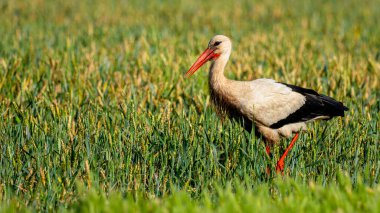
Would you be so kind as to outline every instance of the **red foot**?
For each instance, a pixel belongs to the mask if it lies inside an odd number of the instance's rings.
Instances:
[[[285,164],[284,162],[286,157],[288,153],[292,148],[297,140],[299,135],[299,133],[297,133],[293,138],[291,142],[284,153],[281,157],[277,163],[276,170],[277,173],[279,173],[283,174]]]
[[[271,168],[270,167],[266,167],[266,173],[269,177],[271,173]]]
[[[277,162],[276,171],[278,173],[282,172],[280,173],[283,174],[285,163],[284,165],[284,161],[281,161],[281,160]]]

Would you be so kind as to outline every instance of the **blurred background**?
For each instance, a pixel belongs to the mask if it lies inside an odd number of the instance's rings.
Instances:
[[[58,100],[81,100],[96,94],[95,88],[106,82],[112,90],[121,89],[128,94],[124,87],[134,85],[139,89],[152,82],[155,90],[171,86],[173,82],[177,82],[207,44],[208,40],[215,34],[224,34],[232,38],[234,48],[227,76],[243,80],[261,77],[270,77],[302,86],[312,86],[327,94],[333,85],[327,85],[329,75],[347,76],[343,94],[351,93],[350,88],[352,80],[359,85],[366,84],[366,79],[372,75],[362,70],[378,71],[380,52],[380,46],[378,21],[379,1],[298,1],[294,0],[274,1],[159,1],[56,1],[34,0],[30,1],[1,1],[0,60],[2,67],[3,82],[11,82],[17,77],[19,82],[8,86],[3,83],[0,89],[0,98],[21,99],[25,94],[37,95],[43,93],[42,88],[50,90],[49,95]],[[204,73],[201,78],[195,78],[180,87],[201,87],[206,90]],[[17,60],[21,60],[20,66],[12,69],[14,73],[6,72]],[[351,63],[345,70],[335,64],[341,63]],[[126,98],[116,92],[108,98]],[[71,82],[70,88],[65,84],[62,80]],[[86,94],[77,96],[72,90]],[[302,81],[306,76],[310,82]],[[19,94],[22,90],[26,90],[24,94]],[[201,83],[196,85],[194,81]]]
[[[342,188],[327,188],[333,192],[349,193],[345,198],[366,199],[376,193],[371,188],[354,195],[346,187],[362,185],[375,188],[380,176],[379,134],[380,88],[380,0],[315,1],[293,0],[276,1],[272,0],[207,1],[195,0],[170,1],[82,0],[0,0],[0,198],[6,205],[27,206],[41,210],[50,210],[75,204],[84,193],[86,187],[104,193],[114,192],[143,194],[142,199],[168,195],[175,188],[185,190],[191,197],[199,197],[207,189],[212,201],[219,197],[216,185],[223,188],[233,180],[248,186],[265,188],[270,182],[265,172],[266,165],[274,165],[275,160],[267,159],[262,141],[242,130],[238,124],[229,121],[221,122],[210,106],[208,92],[207,65],[186,81],[182,76],[206,47],[210,38],[217,34],[225,34],[233,40],[233,51],[225,74],[230,78],[240,80],[266,78],[310,88],[344,102],[350,109],[345,118],[312,125],[309,133],[303,134],[287,160],[285,173],[301,183],[315,181],[323,193],[305,193],[312,187],[306,186],[300,199],[293,202],[282,202],[278,190],[259,190],[278,203],[278,209],[282,209],[284,203],[298,207],[302,197],[311,202],[329,201],[323,191],[328,184],[339,182],[339,174],[343,171],[349,179]],[[346,201],[348,212],[353,201],[331,194],[331,206]],[[262,208],[261,202],[244,202]],[[274,156],[280,156],[281,147],[274,150]],[[273,202],[268,202],[266,210],[271,209]],[[363,203],[371,207],[377,202]],[[358,204],[357,209],[366,209]]]

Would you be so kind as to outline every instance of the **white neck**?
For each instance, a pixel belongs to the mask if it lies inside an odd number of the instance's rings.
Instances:
[[[217,59],[213,61],[210,68],[209,77],[209,82],[211,89],[215,89],[218,90],[222,89],[222,85],[224,85],[228,80],[224,75],[224,70],[227,63],[230,55],[230,51],[227,52],[222,54]]]

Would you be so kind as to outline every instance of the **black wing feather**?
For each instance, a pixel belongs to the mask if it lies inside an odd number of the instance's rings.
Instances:
[[[270,128],[276,129],[288,124],[300,122],[305,122],[313,119],[320,116],[327,116],[326,120],[333,118],[331,117],[339,116],[344,117],[344,111],[347,111],[349,109],[341,102],[337,101],[330,97],[324,95],[318,94],[315,90],[307,89],[300,87],[283,83],[281,83],[291,88],[295,92],[302,94],[306,99],[305,104],[300,108],[296,111],[285,118],[271,125]]]

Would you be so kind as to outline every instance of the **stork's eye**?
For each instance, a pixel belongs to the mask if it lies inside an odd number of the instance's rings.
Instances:
[[[214,43],[214,46],[217,46],[223,42],[220,41],[218,41]]]

